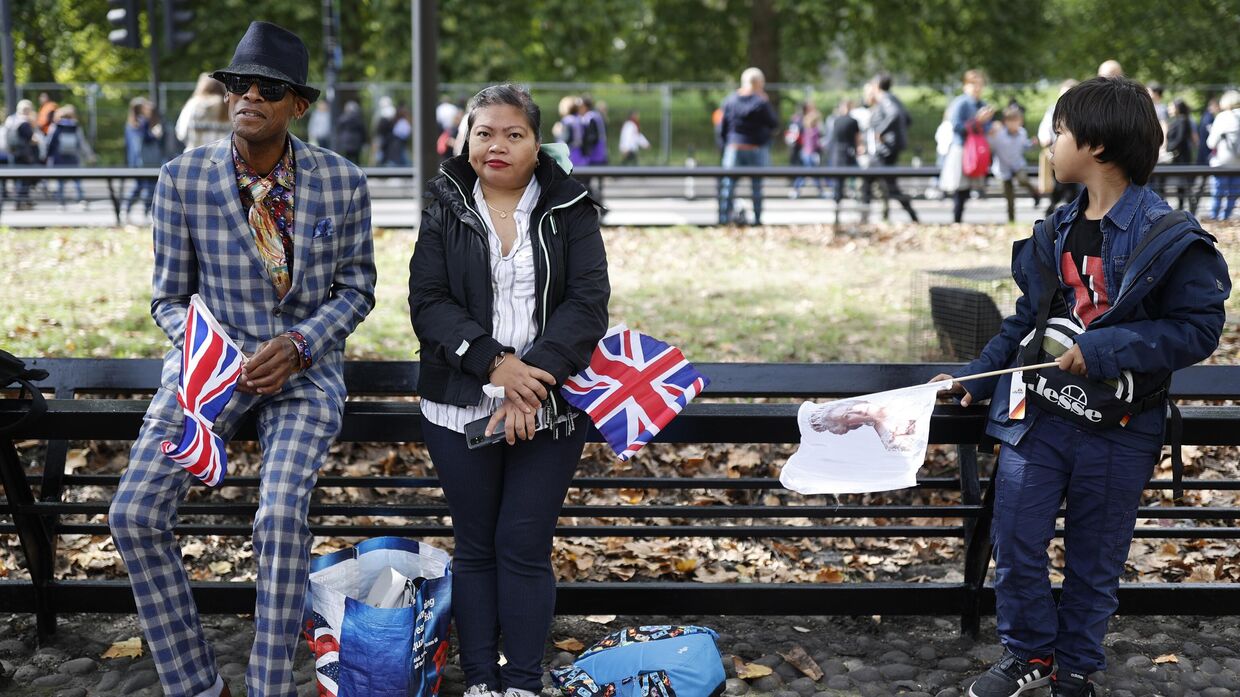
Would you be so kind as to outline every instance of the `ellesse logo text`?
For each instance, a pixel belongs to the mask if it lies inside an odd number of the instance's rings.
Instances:
[[[1034,392],[1056,406],[1075,415],[1082,416],[1088,420],[1096,423],[1101,420],[1101,412],[1088,408],[1087,397],[1083,389],[1075,385],[1067,385],[1062,392],[1049,387],[1044,376],[1039,375],[1037,382],[1032,388]]]

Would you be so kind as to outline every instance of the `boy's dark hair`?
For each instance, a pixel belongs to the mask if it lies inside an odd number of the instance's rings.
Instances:
[[[471,133],[473,122],[476,113],[481,108],[498,105],[509,105],[521,109],[535,138],[540,138],[541,114],[540,109],[526,89],[511,83],[506,83],[487,87],[475,95],[470,101],[468,111],[468,128]]]
[[[1060,97],[1055,107],[1053,121],[1056,129],[1062,128],[1071,132],[1079,148],[1091,148],[1101,146],[1104,150],[1095,158],[1100,162],[1114,162],[1136,185],[1146,184],[1155,165],[1164,136],[1152,100],[1144,86],[1130,79],[1097,77],[1085,81],[1071,88]]]
[[[880,71],[873,77],[873,81],[879,89],[885,92],[890,91],[892,84],[892,76],[885,71]]]

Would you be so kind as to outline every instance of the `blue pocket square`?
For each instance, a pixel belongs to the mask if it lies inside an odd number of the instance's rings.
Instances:
[[[334,232],[334,226],[332,220],[329,218],[325,218],[318,220],[314,228],[313,237],[315,239],[332,236]]]

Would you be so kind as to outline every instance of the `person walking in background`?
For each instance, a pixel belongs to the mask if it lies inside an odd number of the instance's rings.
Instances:
[[[1166,137],[1166,149],[1172,164],[1187,165],[1193,162],[1196,149],[1196,132],[1191,119],[1191,111],[1185,100],[1177,98],[1169,106],[1169,124]],[[1192,208],[1191,199],[1192,177],[1177,176],[1167,182],[1167,186],[1176,189],[1178,194],[1178,208],[1184,210]]]
[[[846,98],[840,101],[834,114],[828,122],[827,129],[827,166],[841,168],[858,166],[857,153],[862,141],[861,129],[857,121],[851,114],[855,104]],[[833,196],[837,209],[844,196],[845,180],[842,176],[832,179],[833,189]]]
[[[53,167],[78,167],[84,162],[94,162],[95,155],[86,139],[78,121],[75,107],[69,103],[57,109],[47,140],[47,165]],[[77,203],[85,208],[86,204],[81,179],[71,179],[77,193]],[[64,197],[65,179],[57,178],[57,200],[63,210],[66,204]]]
[[[7,119],[6,137],[11,161],[15,166],[33,166],[39,163],[40,144],[44,135],[37,125],[37,113],[32,102],[28,100],[22,100],[17,103],[16,112]],[[30,197],[30,190],[36,185],[37,180],[19,179],[15,182],[16,210],[25,210],[33,207],[33,202]]]
[[[441,162],[451,158],[455,155],[457,150],[456,143],[460,129],[460,122],[463,118],[463,112],[458,110],[447,124],[440,124],[441,130],[436,143],[436,151],[439,156]]]
[[[1097,71],[1097,77],[1114,78],[1123,77],[1124,73],[1121,65],[1117,60],[1109,59],[1101,63]]]
[[[125,128],[125,138],[127,165],[134,168],[160,167],[163,163],[162,148],[161,144],[163,132],[155,106],[145,97],[136,97],[131,100]],[[124,211],[127,218],[136,202],[141,198],[143,203],[143,213],[149,219],[155,187],[155,180],[138,178],[126,202]]]
[[[1195,164],[1208,167],[1213,154],[1208,142],[1210,131],[1216,116],[1220,109],[1218,97],[1210,97],[1207,101],[1196,127],[1196,139],[1197,147]],[[1195,215],[1197,206],[1206,195],[1212,184],[1212,177],[1206,176],[1193,179],[1193,211]]]
[[[640,130],[640,116],[638,111],[634,110],[629,113],[628,117],[623,124],[620,131],[618,148],[622,156],[621,164],[628,165],[638,165],[638,151],[650,148],[650,143]]]
[[[953,139],[940,174],[940,187],[945,193],[953,192],[953,221],[961,223],[965,203],[973,190],[981,190],[985,183],[984,176],[966,177],[963,172],[964,147],[967,136],[971,133],[985,133],[995,112],[980,98],[986,85],[986,78],[980,70],[969,70],[963,76],[962,93],[955,98],[948,107],[949,119],[952,125]]]
[[[908,145],[908,129],[912,121],[904,105],[891,93],[892,79],[888,73],[880,72],[866,86],[867,102],[871,109],[869,128],[871,134],[872,154],[871,166],[884,167],[897,166],[900,155]],[[914,223],[920,222],[908,195],[900,190],[897,178],[893,176],[883,176],[877,182],[883,191],[883,220],[889,220],[889,200],[893,198],[897,200]],[[867,217],[875,180],[867,177],[862,188],[863,220]]]
[[[376,166],[383,166],[391,164],[386,160],[391,147],[392,133],[396,118],[396,108],[392,98],[383,95],[379,100],[374,122],[373,133],[374,141],[371,148],[371,156]]]
[[[1033,198],[1033,204],[1036,208],[1040,202],[1040,193],[1030,182],[1024,170],[1027,165],[1025,154],[1026,150],[1033,145],[1023,124],[1023,113],[1017,106],[1008,106],[1003,112],[1002,123],[993,123],[989,137],[993,154],[993,170],[1002,183],[1004,196],[1007,204],[1008,222],[1015,223],[1015,183],[1019,183]]]
[[[608,154],[605,116],[601,108],[597,108],[592,98],[584,95],[581,99],[582,142],[581,146],[586,165],[607,165],[609,160]]]
[[[336,126],[335,139],[336,151],[354,164],[360,164],[362,160],[362,151],[368,139],[367,130],[360,106],[355,100],[346,102]]]
[[[442,97],[435,110],[435,118],[441,132],[448,131],[452,131],[454,137],[457,128],[463,115],[463,109],[449,97],[445,93]]]
[[[788,165],[798,167],[801,163],[801,135],[805,117],[808,112],[814,108],[811,102],[807,101],[798,105],[789,121],[783,135],[784,143],[788,148]]]
[[[819,167],[821,163],[822,135],[821,114],[810,104],[809,110],[803,113],[799,141],[799,165],[807,167]],[[798,177],[794,180],[790,198],[799,198],[801,188],[807,177]],[[820,197],[826,198],[826,189],[824,179],[820,177],[814,177]]]
[[[309,116],[307,127],[307,138],[310,143],[319,147],[331,149],[332,131],[330,104],[326,101],[319,101]]]
[[[557,142],[567,145],[570,159],[574,166],[584,165],[587,161],[582,146],[582,106],[580,97],[573,95],[567,95],[560,100],[558,104],[559,119],[553,126],[552,132]]]
[[[723,157],[722,166],[729,169],[770,166],[770,138],[778,126],[778,117],[764,89],[766,76],[757,67],[749,67],[741,74],[741,87],[723,101],[720,128]],[[720,180],[718,221],[721,225],[733,222],[736,177],[724,177]],[[754,224],[761,224],[762,206],[762,177],[750,177],[751,184]]]
[[[1080,187],[1076,184],[1060,182],[1054,175],[1050,159],[1050,150],[1055,138],[1053,123],[1053,116],[1056,102],[1052,102],[1047,108],[1038,127],[1037,136],[1042,149],[1039,156],[1039,175],[1038,188],[1044,194],[1049,191],[1048,206],[1044,215],[1050,215],[1059,203],[1074,200],[1079,193]],[[1068,79],[1061,83],[1059,91],[1060,97],[1079,82],[1074,79]]]
[[[175,126],[175,135],[183,145],[185,151],[213,142],[227,136],[232,130],[228,119],[224,86],[206,73],[201,73],[193,94],[181,110]]]
[[[1240,166],[1240,91],[1228,90],[1219,100],[1220,110],[1213,122],[1207,143],[1214,153],[1210,161],[1211,167],[1231,167]],[[1240,176],[1234,175],[1214,175],[1213,201],[1210,218],[1214,220],[1228,220],[1234,209],[1237,197],[1240,193]]]
[[[390,164],[396,164],[400,166],[408,166],[412,163],[411,154],[411,146],[413,130],[411,113],[407,105],[401,103],[398,107],[392,129],[392,138],[389,142],[389,151],[388,160]]]
[[[1215,119],[1220,109],[1219,98],[1213,97],[1208,100],[1197,124],[1196,133],[1196,139],[1197,147],[1195,164],[1208,166],[1213,151],[1208,144],[1209,135]]]
[[[387,141],[387,149],[385,153],[385,162],[390,166],[409,166],[411,162],[412,119],[410,110],[402,103],[396,111],[392,125],[390,137]]]
[[[607,165],[609,160],[607,143],[605,105],[601,103],[596,104],[589,95],[582,97],[580,110],[582,139],[581,150],[586,166],[600,166]],[[603,185],[604,181],[602,177],[585,177],[583,182],[593,199],[601,205],[604,199]]]
[[[58,103],[50,97],[49,93],[45,92],[41,92],[38,96],[39,107],[36,120],[36,124],[41,133],[45,135],[48,133],[55,119],[56,110],[60,107]]]

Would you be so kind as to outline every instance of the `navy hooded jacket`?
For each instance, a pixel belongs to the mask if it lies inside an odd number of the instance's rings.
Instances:
[[[1089,377],[1103,380],[1117,378],[1123,370],[1152,374],[1168,374],[1206,359],[1217,348],[1225,317],[1224,303],[1229,295],[1231,285],[1225,260],[1195,219],[1168,229],[1143,249],[1135,259],[1130,256],[1158,219],[1172,211],[1169,205],[1148,188],[1131,184],[1101,222],[1105,283],[1113,300],[1110,308],[1091,322],[1078,339]],[[1049,221],[1035,225],[1033,235],[1013,244],[1012,275],[1022,293],[1014,315],[1005,319],[998,334],[985,346],[981,356],[954,374],[960,376],[1018,366],[1020,342],[1036,324],[1036,299],[1040,297],[1043,283],[1038,264],[1049,264],[1060,276],[1061,291],[1067,288],[1058,271],[1066,237],[1078,215],[1082,215],[1089,201],[1086,190],[1075,201],[1056,210]],[[1005,443],[1016,444],[1042,413],[1031,403],[1023,420],[1008,420],[1010,374],[965,382],[974,402],[991,399],[988,434]],[[1161,437],[1165,422],[1164,411],[1154,408],[1134,416],[1127,426],[1115,430]],[[1064,300],[1072,307],[1075,294],[1063,291]]]

